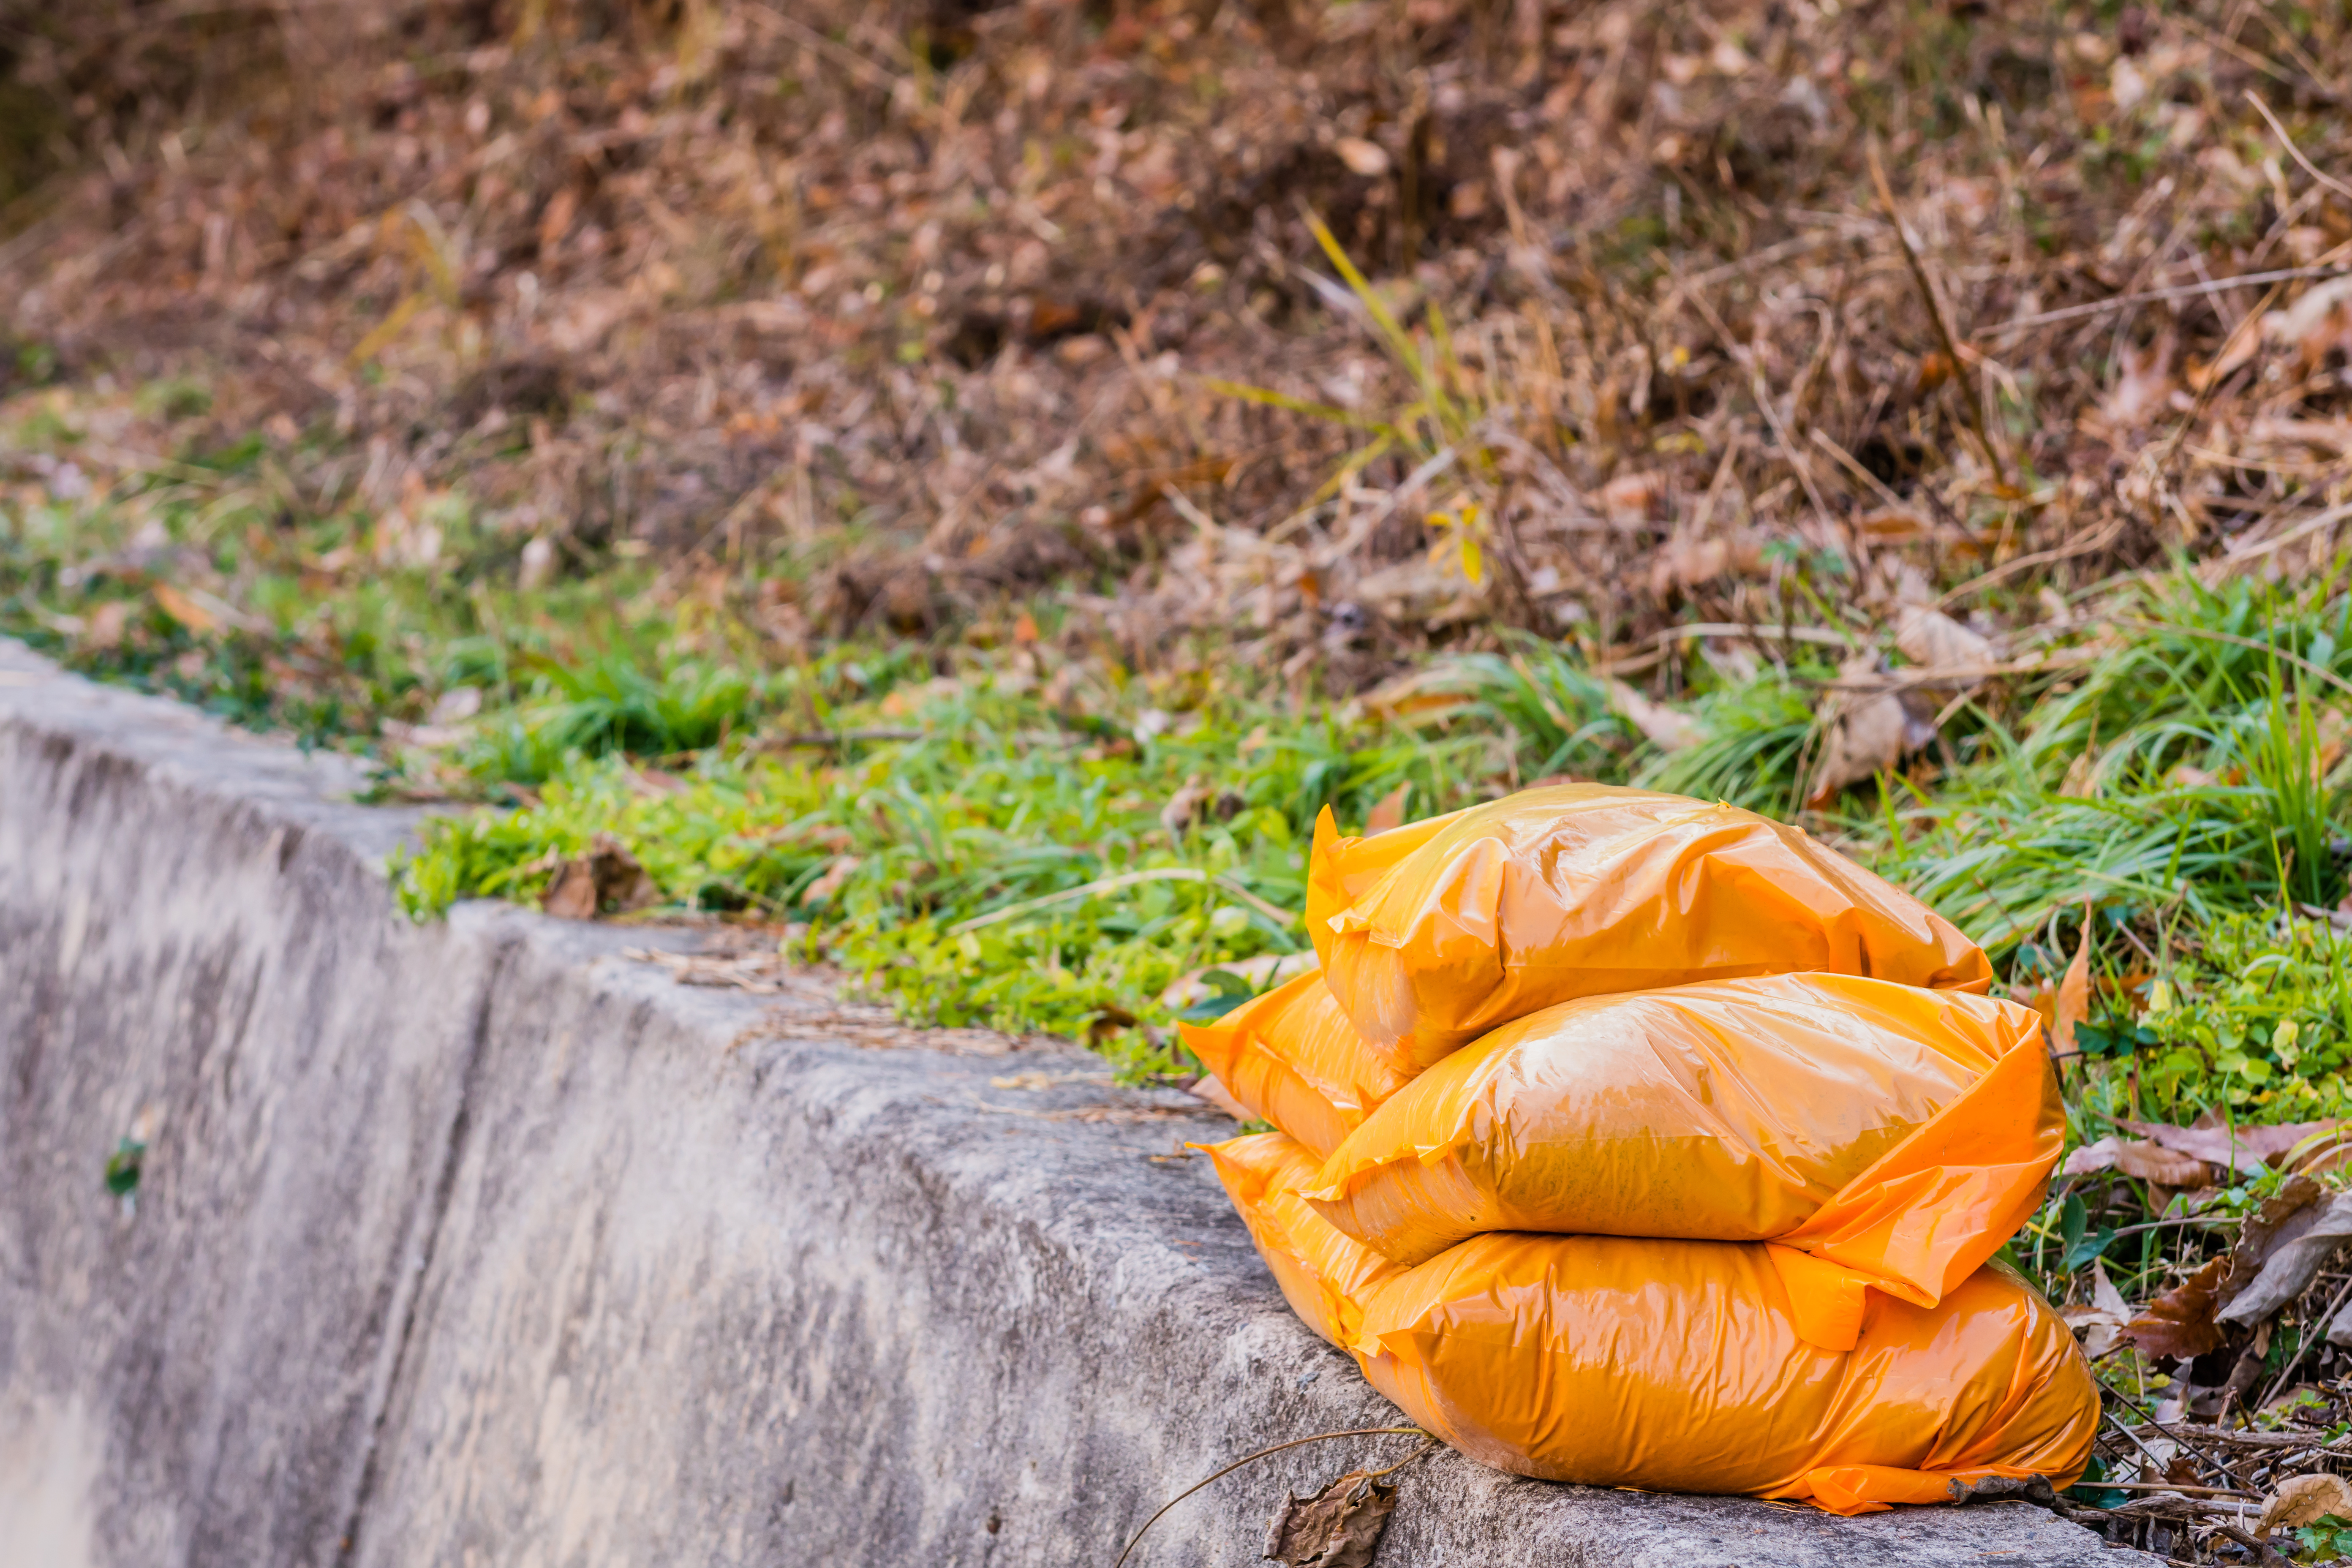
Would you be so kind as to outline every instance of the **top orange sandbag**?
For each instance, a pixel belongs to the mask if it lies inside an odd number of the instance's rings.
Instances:
[[[1329,988],[1366,1041],[1406,1073],[1418,1072],[1478,1036],[1538,1009],[1583,996],[1649,989],[1696,981],[1805,971],[1849,973],[1924,987],[1984,991],[1992,973],[1979,948],[1918,901],[1793,828],[1737,807],[1655,792],[1589,784],[1544,787],[1361,839],[1340,837],[1328,807],[1318,821],[1307,892],[1307,923]]]

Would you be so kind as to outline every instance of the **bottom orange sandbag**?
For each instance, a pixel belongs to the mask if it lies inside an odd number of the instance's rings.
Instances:
[[[2032,1289],[1999,1265],[1979,1269],[1931,1309],[1873,1296],[1854,1350],[1825,1351],[1800,1336],[1780,1275],[1761,1244],[1496,1233],[1474,1237],[1411,1269],[1388,1265],[1323,1222],[1283,1184],[1311,1179],[1312,1158],[1278,1134],[1258,1134],[1212,1151],[1269,1266],[1309,1324],[1347,1342],[1370,1380],[1413,1419],[1474,1458],[1522,1475],[1593,1485],[1807,1500],[1839,1514],[1949,1500],[1954,1480],[2040,1475],[2069,1486],[2085,1467],[2099,1416],[2096,1388],[2069,1331]]]

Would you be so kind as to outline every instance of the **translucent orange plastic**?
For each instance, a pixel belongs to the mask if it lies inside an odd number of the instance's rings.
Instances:
[[[1437,1064],[1389,1098],[1329,1157],[1307,1199],[1324,1218],[1395,1262],[1418,1264],[1475,1233],[1504,1230],[1737,1241],[1779,1240],[1812,1257],[1788,1269],[1811,1336],[1835,1348],[1850,1347],[1866,1285],[1925,1307],[1977,1269],[2039,1205],[2063,1142],[2063,1107],[2035,1011],[2012,1003],[1845,975],[1805,974],[1710,982],[1562,1004],[1501,1028]]]
[[[1242,1005],[1212,1024],[1182,1026],[1182,1040],[1236,1100],[1318,1155],[1328,1155],[1378,1106],[1408,1081],[1382,1055],[1368,1048],[1318,973],[1309,972]]]
[[[1403,1270],[1318,1217],[1298,1194],[1315,1180],[1318,1162],[1303,1145],[1281,1132],[1248,1135],[1214,1145],[1197,1145],[1211,1155],[1223,1186],[1294,1311],[1307,1325],[1340,1348],[1351,1347],[1360,1329],[1362,1301],[1373,1289]]]
[[[1874,1298],[1852,1351],[1825,1351],[1801,1335],[1777,1269],[1760,1245],[1496,1233],[1473,1239],[1371,1289],[1354,1348],[1370,1381],[1422,1425],[1471,1458],[1528,1476],[1587,1484],[1809,1500],[1838,1514],[1951,1500],[1954,1480],[2040,1475],[2071,1486],[2086,1466],[2100,1415],[2096,1387],[2071,1332],[2035,1292],[1999,1265],[1979,1269],[1932,1308]]]
[[[1328,1226],[1297,1197],[1294,1184],[1312,1179],[1314,1157],[1281,1133],[1238,1139],[1209,1151],[1269,1268],[1305,1321],[1353,1353],[1370,1382],[1420,1424],[1475,1459],[1524,1475],[1589,1484],[1807,1500],[1839,1514],[1951,1500],[1954,1481],[2039,1475],[2069,1486],[2084,1470],[2099,1415],[2095,1387],[2068,1330],[2032,1289],[1998,1265],[1979,1270],[1930,1308],[1874,1297],[1863,1310],[1858,1344],[1844,1352],[1822,1349],[1801,1334],[1772,1246],[1499,1233],[1475,1237],[1413,1268],[1392,1265]]]
[[[1795,829],[1738,808],[1652,792],[1578,784],[1535,790],[1369,837],[1341,838],[1328,809],[1318,823],[1307,892],[1307,922],[1328,986],[1367,1042],[1410,1075],[1505,1023],[1574,998],[1756,974],[1825,970],[1934,988],[1984,991],[1992,973],[1982,952],[1955,928],[1915,900]]]

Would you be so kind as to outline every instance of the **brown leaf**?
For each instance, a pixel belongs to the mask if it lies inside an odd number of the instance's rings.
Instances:
[[[1271,1523],[1263,1555],[1289,1568],[1369,1568],[1397,1500],[1397,1488],[1372,1479],[1366,1471],[1344,1474],[1310,1500],[1291,1496]]]
[[[1202,774],[1192,774],[1165,803],[1160,814],[1160,823],[1171,837],[1181,837],[1196,819],[1200,818],[1215,797],[1216,792]]]
[[[1650,700],[1624,682],[1609,679],[1606,684],[1612,705],[1663,752],[1680,751],[1706,738],[1704,728],[1696,719]]]
[[[2319,1472],[2291,1477],[2284,1481],[2263,1505],[2257,1534],[2266,1536],[2277,1530],[2296,1528],[2315,1522],[2321,1517],[2332,1514],[2343,1519],[2352,1519],[2352,1483],[2333,1473]]]
[[[114,648],[122,642],[133,605],[128,600],[114,600],[100,605],[89,615],[82,642],[86,647],[101,650]]]
[[[2069,1306],[2060,1310],[2061,1318],[2070,1328],[2084,1331],[2084,1353],[2095,1362],[2116,1347],[2132,1315],[2128,1306],[2105,1274],[2099,1259],[2092,1260],[2093,1300],[2091,1304]]]
[[[2057,988],[2053,1022],[2053,1034],[2055,1048],[2061,1053],[2075,1053],[2074,1029],[2087,1016],[2089,947],[2091,930],[2091,907],[2086,901],[2083,926],[2077,950]]]
[[[206,634],[218,630],[223,622],[219,616],[187,594],[171,584],[158,583],[152,591],[158,606],[172,619],[192,632]]]
[[[1895,637],[1896,648],[1914,663],[1929,669],[1974,667],[1992,662],[1998,655],[1993,642],[1928,605],[1905,605],[1897,614]]]
[[[2261,1174],[2270,1161],[2284,1154],[2307,1137],[2345,1125],[2340,1120],[2271,1126],[2218,1126],[2184,1128],[2160,1123],[2124,1121],[2117,1124],[2170,1149],[2226,1167],[2233,1167],[2251,1174]]]
[[[2308,1175],[2294,1175],[2283,1184],[2279,1191],[2263,1201],[2242,1223],[2231,1253],[2233,1268],[2230,1287],[2233,1290],[2253,1278],[2275,1250],[2307,1229],[2315,1216],[2305,1215],[2312,1205],[2327,1195],[2327,1189]],[[2299,1215],[2305,1216],[2299,1225],[2294,1223]]]
[[[588,854],[560,862],[542,899],[542,910],[560,919],[593,920],[602,911],[625,912],[657,903],[660,895],[654,882],[633,855],[611,834],[598,833]]]
[[[2058,1173],[2063,1177],[2083,1176],[2116,1167],[2123,1141],[2110,1134],[2092,1143],[2078,1147],[2067,1155]]]
[[[1374,805],[1366,817],[1364,836],[1368,837],[1402,826],[1412,786],[1408,781],[1402,784]]]
[[[2114,1150],[2114,1163],[2125,1175],[2172,1188],[2191,1188],[2204,1184],[2207,1167],[2202,1160],[2168,1150],[2150,1141],[2124,1141]]]
[[[2168,365],[2174,345],[2168,334],[2143,352],[2126,344],[2121,347],[2119,371],[2116,385],[2101,399],[2099,416],[2114,429],[2126,431],[2142,427],[2166,410],[2175,385]]]
[[[1333,151],[1350,172],[1360,176],[1376,178],[1388,173],[1391,166],[1390,155],[1379,144],[1361,138],[1341,136],[1333,142]]]
[[[1808,805],[1822,805],[1845,787],[1894,769],[1900,762],[1911,723],[1899,697],[1891,691],[1863,696],[1832,721],[1809,793]]]
[[[2214,1258],[2179,1286],[2158,1297],[2125,1328],[2122,1339],[2150,1355],[2189,1360],[2220,1347],[2224,1336],[2212,1321],[2219,1292],[2230,1269],[2229,1258]]]
[[[830,900],[862,863],[860,858],[855,855],[842,854],[835,857],[822,874],[803,891],[803,903],[823,903]]]
[[[2095,1258],[2092,1264],[2094,1306],[2120,1321],[2129,1318],[2129,1310],[2123,1298],[2105,1273],[2102,1260]]]
[[[1595,497],[1606,517],[1620,527],[1633,527],[1660,516],[1668,493],[1667,477],[1660,471],[1642,471],[1620,475],[1601,486]]]
[[[2326,1191],[2307,1176],[2295,1176],[2246,1224],[2233,1255],[2227,1305],[2216,1315],[2218,1322],[2259,1323],[2303,1294],[2328,1260],[2352,1235],[2352,1194],[2335,1196],[2324,1205],[2316,1202]]]
[[[558,247],[569,232],[577,211],[579,198],[576,187],[566,186],[556,193],[548,202],[541,218],[537,237],[542,261],[551,259]]]

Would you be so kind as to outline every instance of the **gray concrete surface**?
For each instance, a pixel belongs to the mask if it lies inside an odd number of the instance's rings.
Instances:
[[[380,868],[411,817],[347,804],[351,766],[227,732],[186,710],[61,677],[13,645],[0,645],[0,1568],[311,1565],[1103,1564],[1165,1496],[1261,1444],[1398,1416],[1288,1314],[1202,1160],[1180,1146],[1231,1129],[1188,1098],[1116,1090],[1081,1052],[972,1053],[862,1047],[791,1000],[687,987],[618,950],[649,936],[478,904],[422,928],[396,915]],[[1907,1568],[2147,1562],[2024,1503],[1837,1520],[1801,1508],[1553,1487],[1506,1478],[1444,1453],[1408,1470],[1383,1564],[1899,1565]],[[1151,1563],[1248,1564],[1281,1498],[1407,1443],[1393,1437],[1315,1445],[1226,1479],[1171,1514],[1138,1557]],[[143,1125],[152,1135],[135,1205],[105,1192],[100,1171],[120,1139]]]

